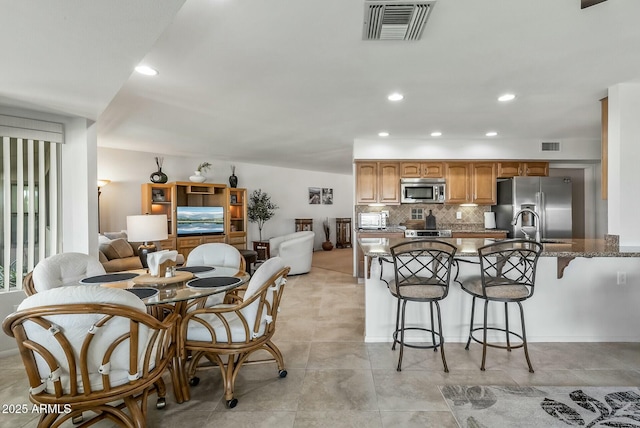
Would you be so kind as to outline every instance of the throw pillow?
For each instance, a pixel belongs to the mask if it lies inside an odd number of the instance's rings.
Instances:
[[[129,243],[122,238],[112,240],[108,243],[100,245],[100,251],[110,260],[123,258],[130,257],[135,255],[133,249]]]

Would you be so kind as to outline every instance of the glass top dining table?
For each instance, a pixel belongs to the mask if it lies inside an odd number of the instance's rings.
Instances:
[[[203,304],[203,300],[212,295],[229,291],[241,286],[249,281],[250,276],[247,272],[234,268],[215,266],[191,267],[194,272],[176,270],[176,277],[156,277],[149,275],[145,269],[122,272],[115,274],[107,274],[83,279],[79,282],[86,284],[91,284],[124,289],[131,291],[140,290],[150,291],[151,295],[147,297],[139,296],[146,305],[149,313],[159,319],[163,318],[167,311],[174,312],[184,316],[197,299]],[[189,388],[184,375],[183,362],[179,351],[174,358],[174,366],[176,370],[177,380],[173,386],[176,402],[181,403],[190,399]]]
[[[241,286],[250,280],[250,276],[247,272],[235,268],[216,266],[210,266],[208,270],[193,269],[197,272],[182,271],[178,270],[175,277],[155,277],[148,274],[145,269],[134,270],[115,274],[108,274],[90,278],[80,281],[87,284],[91,283],[107,287],[127,289],[133,292],[140,291],[139,296],[147,306],[183,302],[194,300],[229,291]],[[88,280],[93,282],[84,282]]]

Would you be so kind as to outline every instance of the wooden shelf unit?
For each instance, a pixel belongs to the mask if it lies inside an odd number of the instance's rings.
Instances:
[[[313,219],[302,219],[296,218],[295,221],[295,232],[304,231],[312,231],[313,229]]]
[[[163,214],[167,216],[167,229],[168,239],[161,241],[162,249],[176,250],[175,215],[176,212],[174,204],[176,199],[175,192],[175,187],[171,184],[146,183],[141,186],[141,214],[161,215]]]
[[[228,188],[228,200],[227,233],[227,243],[234,246],[239,249],[246,249],[247,245],[247,190],[244,188]]]
[[[247,223],[247,191],[243,188],[229,188],[224,184],[183,182],[173,182],[164,184],[146,183],[141,185],[141,214],[167,214],[167,225],[168,239],[162,242],[163,249],[175,249],[186,258],[192,249],[204,243],[220,242],[232,245],[239,249],[246,249]],[[210,206],[223,206],[225,219],[224,234],[217,234],[197,236],[177,236],[177,206],[203,207]]]

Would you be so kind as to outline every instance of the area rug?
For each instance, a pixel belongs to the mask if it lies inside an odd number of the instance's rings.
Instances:
[[[315,267],[347,274],[352,275],[353,273],[353,249],[351,248],[339,249],[335,248],[330,251],[314,251],[312,259],[312,267]]]
[[[473,386],[446,385],[439,388],[460,427],[467,428],[532,427],[569,427],[573,426],[588,427],[640,428],[640,387],[545,387]]]

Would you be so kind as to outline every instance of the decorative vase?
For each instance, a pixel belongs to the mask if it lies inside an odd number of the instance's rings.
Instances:
[[[229,183],[231,188],[236,188],[238,183],[238,179],[236,175],[232,173],[232,174],[229,178]]]
[[[332,241],[326,241],[322,243],[322,249],[325,251],[331,251],[333,248],[333,244],[330,242]]]
[[[150,175],[150,181],[154,183],[166,183],[168,180],[167,174],[163,173],[161,168],[159,168],[159,170],[155,172]]]
[[[194,174],[196,174],[189,177],[190,181],[195,182],[201,183],[205,181],[206,179],[206,177],[202,175],[201,171],[194,171]]]

